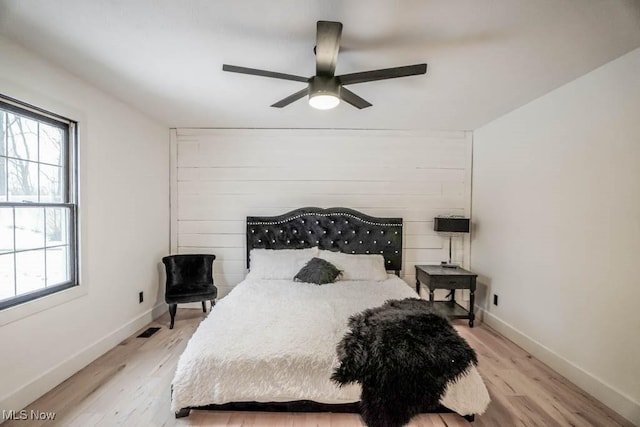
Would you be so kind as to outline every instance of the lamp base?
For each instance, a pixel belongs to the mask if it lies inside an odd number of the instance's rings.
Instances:
[[[460,266],[456,264],[453,264],[442,261],[440,266],[443,268],[447,268],[454,269],[461,267]]]

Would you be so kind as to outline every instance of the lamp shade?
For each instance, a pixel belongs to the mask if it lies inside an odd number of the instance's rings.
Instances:
[[[454,217],[434,217],[434,231],[440,232],[461,233],[469,233],[470,229],[470,221],[468,218]]]

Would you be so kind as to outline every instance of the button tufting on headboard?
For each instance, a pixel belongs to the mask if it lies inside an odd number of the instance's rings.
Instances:
[[[249,267],[249,251],[254,248],[277,249],[298,249],[315,246],[321,249],[357,254],[379,253],[384,256],[387,269],[397,271],[402,269],[402,218],[379,218],[370,216],[348,208],[301,208],[279,216],[263,217],[247,217],[247,267]],[[374,240],[374,235],[385,236],[383,241]],[[300,239],[305,235],[309,236],[308,240]]]

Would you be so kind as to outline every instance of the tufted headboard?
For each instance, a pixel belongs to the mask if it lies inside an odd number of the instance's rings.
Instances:
[[[251,216],[247,218],[247,267],[250,267],[249,253],[252,248],[275,249],[299,249],[317,246],[321,249],[353,254],[383,254],[385,261],[386,269],[394,271],[398,274],[402,267],[402,218],[381,218],[369,216],[349,208],[330,208],[326,209],[310,207],[293,210],[283,215],[263,217]]]

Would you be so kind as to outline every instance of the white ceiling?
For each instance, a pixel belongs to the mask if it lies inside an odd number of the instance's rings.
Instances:
[[[453,130],[472,130],[640,46],[640,0],[314,0],[245,0],[223,1],[201,0],[0,0],[0,33],[171,127],[369,128]],[[268,105],[304,87],[304,83],[222,72],[223,63],[307,76],[314,74],[315,21],[334,20],[344,24],[336,74],[428,62],[427,75],[353,85],[348,87],[374,105],[361,111],[343,103],[332,111],[315,111],[302,99],[281,110]]]

